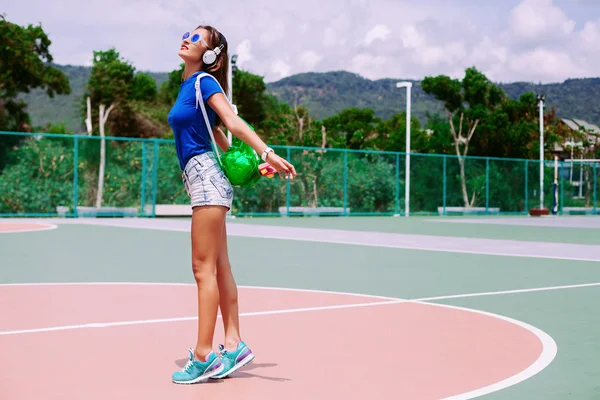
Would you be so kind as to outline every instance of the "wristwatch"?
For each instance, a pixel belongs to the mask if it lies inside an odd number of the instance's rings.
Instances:
[[[266,161],[268,154],[269,153],[273,152],[274,154],[274,150],[272,148],[268,147],[263,151],[263,152],[261,156],[262,160],[266,162]]]

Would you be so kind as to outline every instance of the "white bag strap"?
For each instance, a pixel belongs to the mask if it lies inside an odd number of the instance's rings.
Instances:
[[[215,140],[214,136],[207,114],[201,92],[200,86],[200,82],[201,78],[207,76],[214,79],[224,93],[223,89],[217,80],[211,75],[203,72],[198,75],[196,79],[195,85],[196,93],[196,109],[198,108],[198,104],[200,104],[206,126],[212,140],[215,152],[220,163],[221,162],[217,144]],[[232,109],[236,115],[238,114],[237,107],[233,104],[227,99]]]

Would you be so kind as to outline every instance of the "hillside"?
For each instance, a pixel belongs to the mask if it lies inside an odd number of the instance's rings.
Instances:
[[[322,119],[349,107],[368,107],[373,109],[378,117],[388,119],[395,113],[404,111],[406,104],[406,89],[396,88],[397,79],[383,79],[372,81],[350,72],[339,71],[326,73],[305,73],[286,78],[268,85],[269,89],[275,96],[291,105],[304,104],[315,118]],[[543,93],[546,97],[546,108],[555,106],[558,116],[581,119],[600,125],[600,77],[589,79],[574,79],[555,84],[538,84],[519,82],[498,85],[511,97],[516,99],[525,92]],[[427,113],[443,112],[442,104],[423,92],[419,81],[413,81],[411,109],[414,116],[418,117],[421,122],[425,123]]]
[[[292,76],[270,84],[268,86],[269,91],[279,99],[284,101],[292,106],[296,104],[306,106],[312,116],[317,119],[323,119],[335,114],[346,108],[352,107],[373,109],[378,117],[385,119],[390,118],[393,114],[404,111],[406,104],[406,89],[399,89],[395,87],[398,80],[392,79],[368,80],[356,74],[343,71],[337,71],[326,73],[305,73]],[[413,85],[411,102],[412,114],[424,122],[428,113],[443,112],[443,105],[423,92],[418,81],[412,81]]]
[[[317,119],[323,119],[350,107],[372,108],[378,117],[388,119],[395,113],[404,111],[406,102],[405,89],[395,88],[396,79],[368,80],[356,74],[343,71],[325,73],[308,73],[298,74],[267,85],[268,91],[292,106],[296,104],[306,106],[312,116]],[[510,97],[516,98],[526,92],[544,93],[546,97],[546,107],[555,106],[559,116],[582,119],[600,125],[600,78],[566,80],[562,83],[541,85],[532,83],[519,82],[500,85]],[[80,132],[85,130],[80,110],[84,88],[92,68],[83,66],[57,65],[69,77],[72,91],[70,95],[56,97],[52,100],[39,89],[21,96],[28,105],[28,109],[34,126],[44,126],[49,123],[59,123],[63,120],[68,129]],[[428,112],[432,114],[443,112],[443,106],[430,96],[423,93],[419,81],[414,81],[412,92],[412,113],[424,123]],[[158,88],[167,78],[167,72],[147,72],[156,79]]]
[[[83,115],[81,108],[84,104],[82,98],[88,80],[91,72],[91,67],[64,65],[56,65],[54,66],[64,72],[69,78],[71,89],[71,94],[57,96],[50,98],[45,94],[43,90],[37,89],[20,96],[28,105],[27,109],[30,115],[32,124],[34,127],[44,126],[50,123],[57,123],[64,122],[67,129],[77,132],[81,132],[85,131],[85,125],[83,121]],[[168,73],[159,73],[140,71],[150,74],[157,82],[157,88],[168,79]]]

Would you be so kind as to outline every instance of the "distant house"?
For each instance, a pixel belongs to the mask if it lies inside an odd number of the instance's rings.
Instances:
[[[597,162],[587,163],[583,160],[590,159],[598,159],[594,156],[600,148],[600,127],[582,120],[574,119],[561,118],[561,122],[573,131],[573,138],[564,142],[562,146],[554,145],[554,154],[558,156],[560,160],[574,160],[569,162],[564,163],[561,169],[560,174],[562,178],[567,179],[569,183],[574,190],[568,196],[574,199],[587,199],[586,206],[590,207],[590,193],[593,192],[593,174],[590,167],[598,168],[600,166]],[[582,159],[584,163],[577,162]],[[587,164],[587,168],[581,167]]]
[[[572,130],[574,134],[572,139],[565,141],[562,145],[555,144],[553,151],[561,160],[588,158],[594,158],[593,155],[600,145],[600,127],[582,120],[573,118],[561,118],[561,122]]]

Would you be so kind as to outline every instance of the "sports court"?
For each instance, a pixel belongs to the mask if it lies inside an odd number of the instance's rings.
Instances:
[[[188,348],[196,344],[196,292],[190,265],[189,218],[7,218],[0,220],[0,301],[4,315],[0,322],[0,397],[8,399],[180,399],[218,398],[272,399],[363,399],[370,396],[403,399],[591,399],[600,396],[600,366],[596,360],[600,344],[600,218],[591,216],[527,217],[432,217],[240,218],[228,219],[229,249],[240,292],[242,336],[256,355],[254,362],[226,379],[187,386],[170,383],[171,373],[185,365]],[[218,321],[214,347],[223,339],[222,325]]]

